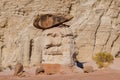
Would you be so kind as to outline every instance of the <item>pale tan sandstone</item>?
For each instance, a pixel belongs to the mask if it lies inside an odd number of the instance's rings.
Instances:
[[[39,44],[41,40],[41,35],[45,32],[40,29],[35,28],[33,25],[33,21],[36,15],[39,14],[46,14],[61,13],[75,16],[72,20],[65,23],[63,24],[67,24],[73,33],[74,37],[74,40],[79,50],[78,52],[79,52],[77,57],[79,61],[83,61],[85,62],[90,60],[92,55],[96,53],[105,51],[115,55],[120,51],[120,21],[120,0],[0,0],[0,64],[4,67],[5,67],[11,64],[11,65],[15,65],[18,61],[22,63],[26,66],[38,64],[42,62],[42,50],[43,50],[40,44]],[[63,42],[66,43],[63,47],[68,47],[72,44],[71,43],[67,43],[67,41],[71,40],[70,37],[65,36],[65,38],[63,38]],[[74,51],[69,48],[65,48],[62,52],[64,52],[65,53],[65,49],[69,49],[67,50],[66,51],[71,50],[70,53]],[[56,46],[60,46],[60,41],[55,42],[54,40]],[[58,50],[55,48],[50,48],[52,49],[47,51],[51,52],[53,50]],[[44,39],[44,40],[48,43],[50,42]],[[55,36],[52,32],[52,36],[54,37]],[[66,33],[66,29],[64,33],[65,35]],[[59,54],[61,54],[61,51],[59,51]],[[48,44],[47,48],[50,47]],[[67,56],[67,51],[66,55],[63,57]],[[49,54],[53,54],[51,53],[46,53]],[[54,55],[57,53],[53,53]],[[69,62],[69,60],[65,62]],[[69,34],[69,29],[68,32]],[[61,39],[56,39],[59,40]]]
[[[41,41],[40,41],[42,52],[41,51],[42,55],[42,63],[48,63],[46,64],[50,63],[53,64],[51,63],[58,64],[69,65],[73,65],[74,61],[73,63],[73,59],[72,55],[76,52],[75,49],[75,45],[72,32],[71,31],[68,27],[63,26],[61,27],[56,27],[49,29],[48,29],[44,31],[43,32],[41,35]]]

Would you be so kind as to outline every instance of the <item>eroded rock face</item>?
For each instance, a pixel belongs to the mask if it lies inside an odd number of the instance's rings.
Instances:
[[[85,1],[80,0],[79,2],[72,6],[73,12],[72,10],[71,14],[76,16],[76,19],[74,19],[73,23],[70,27],[72,28],[73,32],[77,37],[76,36],[75,40],[77,44],[78,49],[79,47],[79,52],[78,59],[81,61],[89,61],[93,55],[99,52],[108,52],[114,55],[118,53],[120,49],[120,44],[119,46],[120,40],[119,34],[120,32],[120,24],[119,26],[120,20],[120,3],[119,5],[120,1],[118,0],[83,0]],[[77,10],[74,10],[75,9]]]
[[[42,62],[41,47],[40,43],[41,39],[42,30],[40,29],[34,28],[33,24],[33,20],[37,14],[61,13],[65,14],[69,14],[74,16],[74,18],[69,22],[67,23],[71,26],[68,28],[70,28],[75,36],[75,41],[77,46],[79,50],[79,53],[77,57],[79,60],[85,62],[90,60],[93,54],[104,51],[109,52],[114,55],[118,54],[120,50],[120,0],[0,0],[0,64],[4,67],[8,65],[14,65],[18,62],[24,63],[22,64],[25,65],[30,65],[38,64]],[[46,54],[50,54],[52,53],[48,53]]]
[[[75,52],[74,46],[75,47],[72,31],[71,33],[71,30],[67,27],[63,26],[59,27],[61,26],[57,27],[56,27],[49,29],[48,29],[44,31],[43,32],[41,35],[41,43],[42,47],[41,45],[42,51],[41,49],[42,53],[42,63],[61,64],[69,65],[73,65],[73,58],[72,56]]]
[[[37,15],[34,20],[33,25],[37,28],[42,29],[46,29],[57,26],[67,21],[68,21],[74,17],[70,15],[60,14],[43,14],[41,15]]]

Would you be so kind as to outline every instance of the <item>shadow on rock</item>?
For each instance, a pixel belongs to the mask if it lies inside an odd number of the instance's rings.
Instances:
[[[76,66],[83,69],[84,67],[84,65],[83,64],[87,62],[83,62],[75,61]]]

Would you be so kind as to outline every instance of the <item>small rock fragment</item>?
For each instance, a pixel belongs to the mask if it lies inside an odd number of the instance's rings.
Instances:
[[[83,69],[84,73],[89,73],[94,71],[92,66],[86,65],[86,67],[85,65]]]
[[[17,63],[15,66],[14,75],[17,76],[18,76],[22,75],[23,71],[23,65],[21,63]]]
[[[46,71],[42,68],[44,67],[38,67],[35,72],[36,76],[37,75],[41,73],[44,73]]]

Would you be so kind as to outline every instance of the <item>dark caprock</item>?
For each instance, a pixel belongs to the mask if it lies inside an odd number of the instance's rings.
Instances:
[[[43,29],[47,29],[53,27],[55,27],[59,25],[72,19],[74,17],[70,15],[60,14],[40,14],[42,15],[37,15],[34,20],[33,24],[36,28]]]

